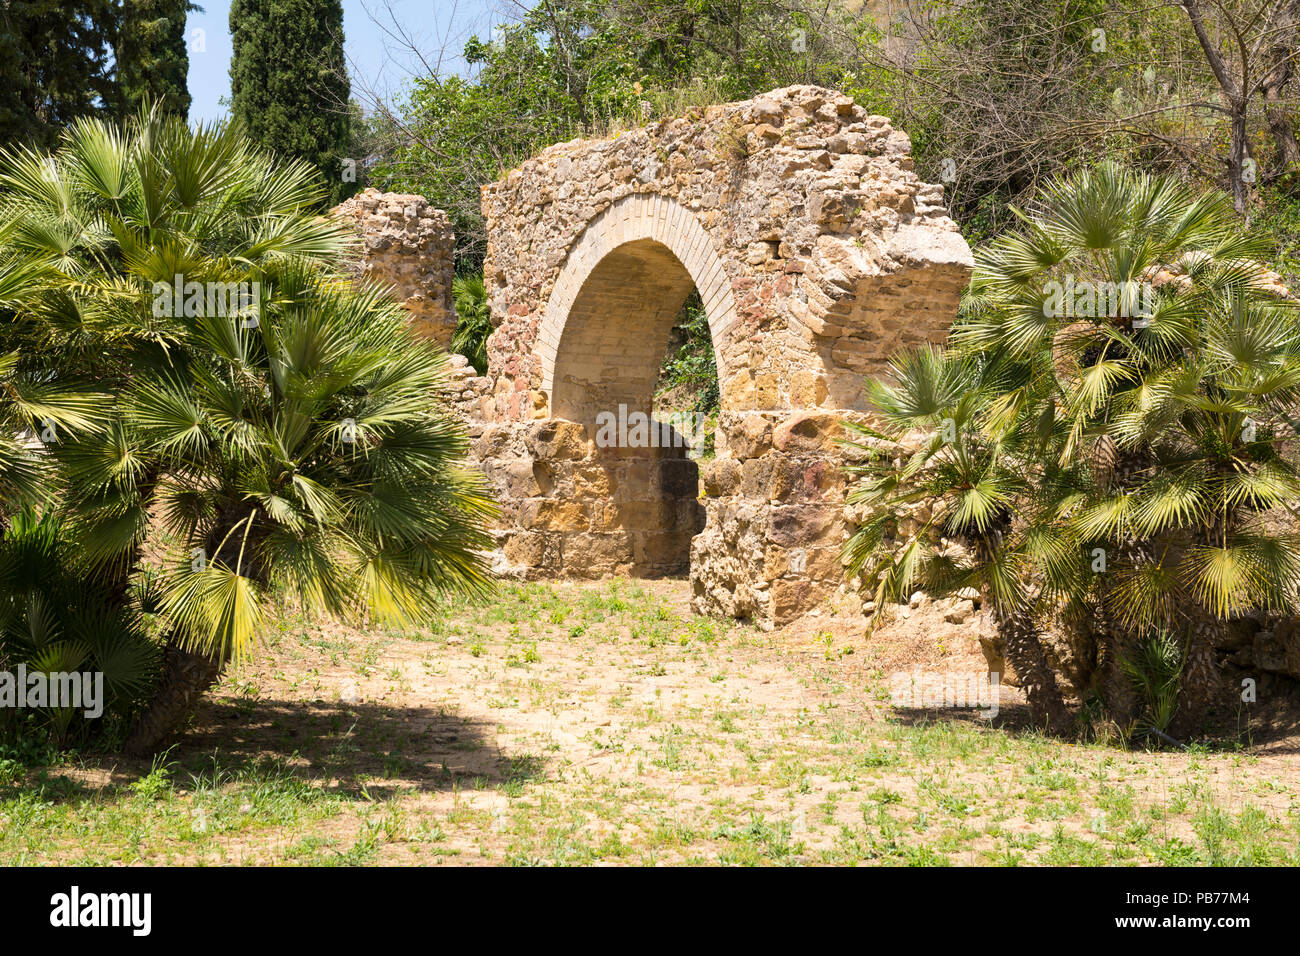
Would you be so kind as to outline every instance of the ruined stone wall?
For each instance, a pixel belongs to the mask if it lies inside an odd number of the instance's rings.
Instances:
[[[549,148],[482,192],[489,237],[486,275],[496,328],[489,345],[492,416],[502,432],[567,421],[589,443],[597,414],[624,406],[647,409],[673,320],[692,286],[700,291],[708,315],[723,397],[715,460],[700,465],[698,491],[707,522],[684,556],[668,547],[659,557],[689,564],[697,610],[780,624],[830,596],[843,581],[838,555],[846,531],[841,421],[865,412],[863,376],[883,373],[894,350],[946,337],[972,266],[970,252],[942,205],[942,187],[923,183],[913,172],[908,137],[835,91],[798,85],[741,103],[717,106],[601,140],[568,142]],[[590,566],[638,571],[629,537],[679,534],[693,526],[661,481],[631,489],[647,505],[640,510],[603,507],[598,489],[618,486],[629,461],[653,472],[648,456],[585,454],[573,484],[536,479],[555,466],[525,442],[509,444],[511,481],[495,479],[509,503],[501,534],[509,562],[554,574],[584,575]],[[654,497],[673,515],[652,513]],[[693,462],[672,464],[688,475]]]
[[[357,274],[375,282],[392,287],[396,298],[410,313],[413,326],[446,348],[456,328],[456,315],[452,298],[454,236],[448,215],[432,207],[421,195],[385,193],[369,188],[332,209],[330,215],[352,225],[362,240],[356,259],[349,264]]]
[[[867,419],[863,377],[883,373],[893,351],[946,337],[972,266],[970,252],[942,205],[942,187],[922,183],[913,171],[907,137],[835,91],[800,85],[601,139],[552,146],[482,191],[489,241],[485,272],[494,321],[486,377],[454,360],[448,397],[468,423],[474,452],[502,506],[497,570],[524,577],[682,574],[690,570],[697,610],[777,624],[799,615],[842,588],[839,552],[847,530],[842,422]],[[692,288],[701,293],[715,350],[722,397],[715,458],[697,463],[680,446],[598,442],[600,417],[624,410],[651,413],[656,379],[675,319]],[[396,285],[415,314],[450,335],[455,313],[441,305],[450,295],[450,235],[443,217],[418,198],[366,192],[340,207],[366,237],[361,269]]]
[[[572,309],[593,312],[582,287],[609,297],[607,331],[659,332],[645,317],[611,314],[621,304],[612,294],[643,286],[632,254],[608,277],[606,258],[632,242],[672,254],[700,290],[710,315],[726,409],[733,411],[862,407],[862,375],[882,370],[894,349],[946,335],[972,264],[968,248],[943,208],[941,186],[923,184],[912,170],[909,140],[883,117],[868,115],[851,98],[825,89],[801,86],[778,90],[750,101],[718,106],[602,140],[569,142],[546,149],[482,193],[490,241],[485,269],[497,328],[489,348],[499,418],[524,419],[557,413],[551,406],[559,349]],[[649,277],[671,287],[666,269],[647,262]],[[612,342],[592,342],[589,349],[598,359]]]
[[[481,463],[504,513],[497,533],[502,549],[498,557],[498,573],[530,579],[554,577],[597,578],[613,575],[652,577],[685,575],[688,571],[691,541],[704,527],[704,509],[698,500],[698,468],[681,447],[634,450],[598,447],[586,426],[558,418],[529,422],[481,423],[470,426],[475,439],[472,454]]]

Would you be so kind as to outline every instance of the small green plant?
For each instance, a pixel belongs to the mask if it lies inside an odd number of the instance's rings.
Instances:
[[[452,295],[457,317],[457,326],[450,345],[450,350],[466,357],[481,376],[487,368],[487,340],[492,331],[491,314],[485,284],[481,275],[467,275],[453,277]]]
[[[15,515],[0,540],[0,668],[23,666],[28,674],[102,675],[100,713],[89,718],[96,705],[86,700],[83,706],[44,706],[25,713],[13,708],[0,709],[0,742],[35,744],[42,734],[61,747],[111,742],[140,710],[158,678],[161,658],[157,641],[149,635],[148,610],[152,603],[148,581],[126,589],[127,601],[115,605],[83,562],[55,513]]]
[[[157,800],[172,789],[171,774],[171,766],[166,760],[164,755],[159,755],[154,758],[150,772],[131,784],[132,791],[147,801]]]
[[[1184,659],[1181,647],[1169,631],[1161,630],[1137,646],[1133,652],[1119,661],[1120,666],[1143,702],[1143,718],[1151,729],[1164,736],[1176,713]]]
[[[750,151],[746,133],[738,119],[732,116],[726,124],[722,126],[717,135],[716,152],[719,159],[737,164],[744,162],[750,156]]]

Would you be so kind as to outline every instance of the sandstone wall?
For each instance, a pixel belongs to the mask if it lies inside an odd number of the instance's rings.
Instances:
[[[496,328],[489,343],[490,417],[514,438],[482,446],[486,460],[507,462],[494,480],[511,500],[501,532],[505,559],[523,573],[585,575],[590,567],[640,574],[632,539],[657,534],[659,567],[689,563],[697,610],[780,624],[832,595],[842,583],[838,554],[846,531],[840,421],[864,413],[863,377],[883,372],[894,350],[946,337],[972,266],[971,253],[942,206],[942,187],[925,184],[913,173],[908,137],[835,91],[800,85],[599,140],[569,142],[549,148],[482,192],[489,237],[486,275]],[[618,476],[638,455],[564,457],[574,481],[537,481],[537,466],[556,467],[525,438],[531,427],[568,429],[590,441],[596,415],[621,405],[646,411],[674,317],[693,286],[705,302],[718,365],[723,409],[716,438],[718,458],[700,466],[699,501],[708,520],[685,554],[673,550],[691,522],[653,479],[626,489],[644,508],[605,507],[599,482],[584,484],[579,475]],[[636,471],[654,474],[662,456],[643,455]]]
[[[474,453],[502,504],[497,571],[522,577],[691,574],[697,611],[746,617],[768,625],[791,619],[843,589],[839,550],[851,523],[846,511],[842,421],[866,419],[863,376],[882,373],[895,349],[945,338],[972,265],[969,250],[942,206],[942,188],[922,183],[912,170],[907,137],[835,91],[800,85],[594,141],[574,141],[549,148],[482,192],[489,242],[485,273],[494,319],[486,377],[453,356],[448,398],[469,424]],[[673,323],[693,287],[705,302],[723,396],[714,459],[696,463],[679,447],[608,447],[596,441],[598,416],[623,408],[647,413]],[[450,305],[451,235],[444,216],[419,198],[366,191],[334,211],[355,221],[365,243],[358,270],[393,285],[421,326],[445,344],[456,321]]]
[[[354,226],[361,240],[358,256],[351,265],[359,276],[392,287],[398,301],[411,313],[413,326],[446,348],[456,328],[456,315],[452,298],[454,235],[446,213],[431,207],[423,197],[410,194],[383,193],[369,188],[332,209],[331,215]]]
[[[599,578],[611,575],[652,577],[687,574],[692,540],[704,527],[704,509],[697,499],[699,469],[680,446],[640,451],[599,447],[585,425],[558,419],[472,424],[473,456],[480,461],[504,514],[498,534],[502,547],[497,566],[500,573],[532,579],[551,577]]]
[[[670,270],[650,262],[643,278],[633,274],[636,257],[607,278],[600,266],[629,242],[660,247],[681,263],[708,305],[726,408],[732,411],[862,407],[862,375],[881,371],[894,349],[946,335],[972,264],[970,252],[942,205],[942,187],[922,183],[912,170],[909,140],[883,117],[869,115],[844,94],[800,85],[748,101],[719,106],[603,140],[574,141],[549,148],[482,192],[489,237],[486,273],[497,327],[489,348],[499,418],[523,419],[553,415],[554,374],[571,311],[595,312],[581,291],[624,294],[608,300],[606,332],[637,330],[647,336],[660,331],[646,316],[627,313],[626,302],[674,303],[628,294],[629,289],[674,292]],[[604,340],[581,343],[597,358],[613,343]]]

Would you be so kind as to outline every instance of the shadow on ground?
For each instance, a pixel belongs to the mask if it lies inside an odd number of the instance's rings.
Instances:
[[[218,772],[234,777],[269,773],[288,774],[308,784],[357,799],[382,800],[408,792],[494,788],[541,779],[545,761],[531,757],[505,757],[496,746],[494,723],[465,719],[433,708],[392,707],[370,702],[355,704],[219,698],[202,705],[191,728],[169,749],[150,760],[131,760],[115,755],[86,756],[81,764],[88,770],[107,774],[109,787],[128,784],[149,773],[154,766],[166,765],[178,784]]]

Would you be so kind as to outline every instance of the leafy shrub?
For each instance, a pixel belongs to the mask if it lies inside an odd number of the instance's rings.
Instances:
[[[453,278],[452,295],[457,315],[457,326],[450,344],[450,350],[466,357],[481,376],[485,373],[488,365],[487,350],[487,340],[493,330],[488,299],[482,275],[464,276],[457,275]]]
[[[46,707],[38,710],[0,709],[0,742],[14,744],[43,733],[60,746],[115,742],[148,698],[159,674],[160,656],[158,643],[150,637],[138,594],[130,594],[125,602],[113,601],[88,577],[75,549],[53,512],[39,517],[27,511],[14,517],[0,542],[0,669],[12,673],[22,664],[28,673],[82,672],[103,673],[103,713],[97,720],[84,717],[84,708]]]
[[[881,598],[905,595],[915,586],[980,588],[991,604],[1008,661],[1022,677],[1038,717],[1060,728],[1065,722],[1057,676],[1068,676],[1081,694],[1097,688],[1116,722],[1129,724],[1135,702],[1122,665],[1152,632],[1170,631],[1179,645],[1182,663],[1177,720],[1188,731],[1199,726],[1222,688],[1215,648],[1228,620],[1264,610],[1295,612],[1300,585],[1300,539],[1288,525],[1267,518],[1300,496],[1300,476],[1282,446],[1295,432],[1293,410],[1300,397],[1300,318],[1294,300],[1279,297],[1260,265],[1271,248],[1266,237],[1241,230],[1227,197],[1107,163],[1049,184],[1019,230],[983,247],[949,350],[905,354],[894,361],[892,380],[869,384],[885,422],[868,476],[851,498],[869,512],[846,552]],[[1074,674],[1058,675],[1045,636],[1050,629],[1067,637],[1079,666]],[[1062,286],[1078,290],[1071,309],[1058,309]],[[918,429],[929,436],[902,451]]]

